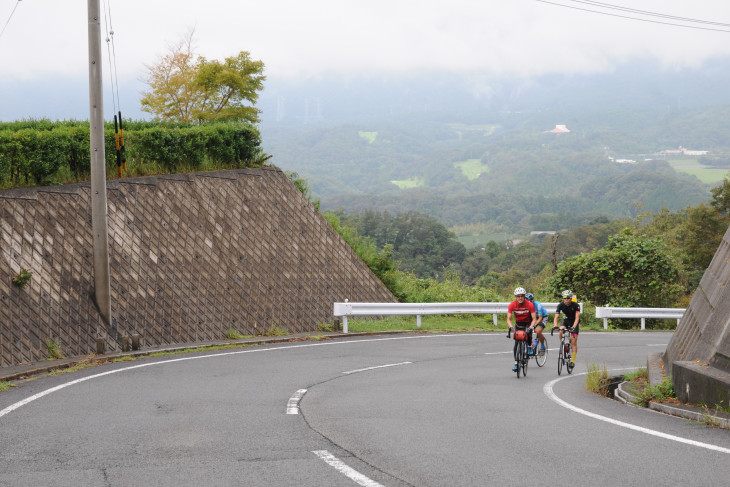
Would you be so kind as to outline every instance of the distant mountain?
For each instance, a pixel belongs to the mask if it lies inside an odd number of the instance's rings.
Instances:
[[[273,155],[274,164],[307,178],[323,208],[341,208],[351,212],[367,209],[395,212],[413,210],[439,217],[447,226],[493,221],[511,227],[516,233],[586,222],[599,216],[619,217],[634,216],[637,211],[675,210],[709,200],[709,187],[694,176],[678,173],[658,157],[658,152],[680,146],[710,150],[704,161],[722,169],[730,165],[730,81],[730,61],[720,60],[693,71],[673,72],[642,64],[630,65],[609,75],[544,77],[532,80],[493,79],[483,76],[438,75],[367,80],[325,80],[269,85],[260,105],[265,111],[261,127],[265,150]],[[546,133],[558,124],[567,126],[569,133]],[[634,158],[636,164],[617,164],[616,159]],[[270,109],[274,96],[278,100],[275,110]]]

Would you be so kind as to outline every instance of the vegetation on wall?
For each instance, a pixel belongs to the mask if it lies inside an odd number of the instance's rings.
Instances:
[[[126,176],[137,176],[220,169],[227,169],[262,166],[269,156],[262,152],[259,130],[250,124],[238,123],[225,123],[195,124],[146,122],[127,122],[125,126],[124,134],[127,165]],[[72,121],[27,120],[0,124],[0,189],[27,186],[62,184],[89,180],[90,175],[90,139],[88,122]],[[114,125],[108,122],[105,127],[105,149],[107,178],[118,174]]]

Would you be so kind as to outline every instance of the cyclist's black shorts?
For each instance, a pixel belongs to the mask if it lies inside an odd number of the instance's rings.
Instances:
[[[576,337],[579,333],[579,325],[576,325],[574,326],[566,321],[566,319],[563,319],[562,325],[566,327],[567,328],[573,328],[571,335],[576,335]]]
[[[535,329],[537,329],[537,327],[540,327],[544,329],[546,326],[548,319],[546,316],[543,320],[535,325]]]

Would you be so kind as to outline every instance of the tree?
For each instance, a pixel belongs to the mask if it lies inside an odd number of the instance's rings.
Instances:
[[[141,100],[142,110],[154,114],[157,120],[199,123],[212,120],[223,121],[244,121],[258,124],[260,110],[254,107],[266,78],[263,74],[264,62],[251,60],[249,52],[242,51],[236,56],[226,58],[223,62],[215,60],[210,61],[194,53],[193,44],[193,31],[191,30],[161,58],[155,66],[147,66],[149,72],[146,82],[152,90],[145,93]]]
[[[730,176],[725,176],[722,184],[711,189],[712,198],[711,201],[711,205],[720,213],[724,215],[730,213]]]
[[[634,235],[632,230],[627,228],[619,234],[612,236],[604,248],[567,259],[559,265],[557,273],[550,279],[549,286],[557,296],[562,289],[571,289],[596,305],[604,305],[635,307],[660,307],[672,305],[682,292],[682,286],[678,282],[678,266],[668,253],[660,239],[651,239]]]

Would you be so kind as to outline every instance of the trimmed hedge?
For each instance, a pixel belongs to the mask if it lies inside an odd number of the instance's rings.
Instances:
[[[172,173],[197,170],[214,168],[224,169],[262,166],[265,157],[262,151],[260,134],[257,128],[249,124],[227,123],[215,123],[200,125],[148,122],[143,121],[124,123],[125,154],[128,164],[138,168],[150,167],[154,169],[140,169],[140,173]],[[0,188],[76,182],[88,180],[90,175],[89,123],[81,121],[26,120],[0,124]],[[105,123],[105,150],[108,177],[115,177],[117,161],[115,135],[113,123]]]

